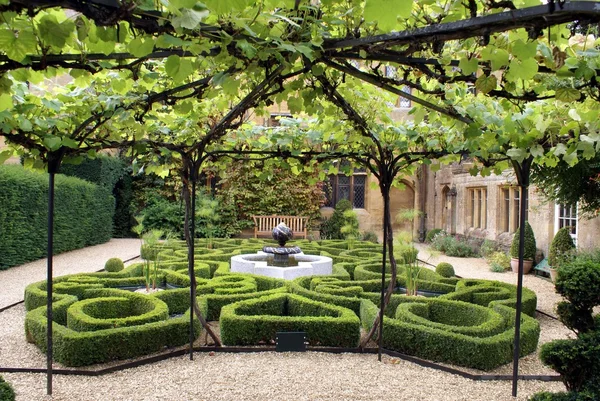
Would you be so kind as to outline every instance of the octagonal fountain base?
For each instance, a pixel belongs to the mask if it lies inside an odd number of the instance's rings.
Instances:
[[[298,266],[289,266],[285,267],[268,265],[268,254],[259,251],[257,254],[244,254],[231,257],[231,272],[255,274],[275,278],[290,280],[300,277],[315,275],[328,275],[332,274],[332,259],[324,256],[308,255],[301,253],[290,256],[290,259],[294,259]]]

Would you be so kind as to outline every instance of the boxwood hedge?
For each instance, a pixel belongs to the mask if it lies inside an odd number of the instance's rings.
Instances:
[[[358,344],[360,336],[360,322],[355,313],[345,308],[311,300],[294,294],[284,293],[270,295],[225,306],[221,312],[220,320],[222,341],[227,345],[247,345],[256,344],[262,341],[274,340],[277,331],[302,331],[306,332],[310,344],[315,345],[345,347],[354,347]]]
[[[0,270],[41,258],[46,256],[48,178],[47,174],[26,170],[22,166],[0,166],[0,241]],[[55,183],[55,209],[54,250],[56,254],[75,249],[106,242],[111,238],[115,202],[110,190],[77,178],[65,176],[58,174]]]

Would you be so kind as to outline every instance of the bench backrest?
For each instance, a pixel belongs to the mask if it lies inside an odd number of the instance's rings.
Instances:
[[[255,238],[258,235],[270,235],[274,227],[276,227],[279,223],[283,222],[291,229],[294,234],[294,237],[307,237],[307,232],[306,225],[309,217],[301,216],[284,216],[272,215],[270,216],[252,216],[255,223]]]

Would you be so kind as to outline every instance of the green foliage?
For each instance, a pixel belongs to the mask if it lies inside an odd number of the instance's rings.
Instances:
[[[248,345],[257,344],[261,341],[274,340],[277,331],[306,331],[309,344],[316,345],[346,347],[355,347],[358,343],[360,335],[360,322],[358,318],[351,310],[308,299],[298,295],[290,294],[276,294],[255,299],[240,302],[223,307],[220,320],[222,338],[224,343],[230,345]]]
[[[571,329],[579,333],[587,332],[595,328],[595,324],[592,315],[594,307],[600,305],[600,264],[586,261],[580,262],[576,260],[563,266],[559,269],[556,281],[556,291],[569,301],[558,304],[558,311],[561,322]]]
[[[14,401],[15,399],[15,393],[11,385],[7,382],[0,376],[0,401]]]
[[[341,230],[352,231],[353,228],[358,229],[358,222],[356,214],[348,213],[348,211],[352,211],[352,205],[349,200],[343,199],[336,204],[333,215],[327,220],[321,223],[320,232],[321,238],[326,239],[346,239],[346,234]]]
[[[106,262],[104,267],[105,271],[110,272],[118,272],[124,269],[124,265],[123,261],[119,258],[111,258]]]
[[[496,242],[494,241],[485,239],[482,244],[480,248],[480,254],[485,258],[491,258],[498,250],[498,246]]]
[[[426,243],[430,243],[433,241],[434,237],[443,232],[443,230],[438,228],[436,228],[427,232],[425,240]]]
[[[556,281],[556,291],[568,300],[557,305],[557,312],[562,323],[570,329],[577,333],[577,339],[556,340],[543,345],[540,357],[543,362],[558,372],[570,393],[568,395],[577,400],[595,399],[600,393],[600,318],[593,315],[594,307],[600,306],[600,265],[586,258],[579,260],[575,258],[560,267]]]
[[[361,240],[364,241],[372,242],[376,244],[377,244],[379,240],[377,235],[375,232],[371,231],[366,231],[368,232],[363,232],[361,236]]]
[[[458,257],[472,257],[477,255],[471,244],[465,239],[452,236],[442,231],[434,237],[431,243],[432,247],[436,250],[444,253],[449,256]]]
[[[443,277],[449,278],[455,276],[455,272],[453,266],[449,263],[445,262],[441,262],[436,266],[435,271],[438,274]]]
[[[116,201],[114,219],[113,237],[118,238],[127,238],[135,236],[132,229],[135,224],[135,220],[133,210],[134,195],[133,186],[133,178],[128,171],[116,184],[113,192]]]
[[[525,224],[524,247],[524,260],[534,260],[537,250],[535,238],[533,230],[528,222],[526,220]],[[515,259],[519,257],[519,244],[520,228],[518,228],[514,235],[511,245],[510,252],[510,256]]]
[[[495,305],[491,309],[463,302],[417,297],[403,297],[397,299],[399,303],[393,318],[386,316],[383,343],[386,348],[427,359],[484,370],[491,370],[512,360],[512,345],[514,333],[513,327],[515,314],[514,309],[501,305]],[[539,334],[539,325],[535,319],[529,316],[523,315],[521,338],[521,356],[536,351]],[[368,328],[372,322],[372,308],[361,305],[361,322]]]
[[[506,271],[510,269],[511,258],[507,254],[503,252],[493,252],[489,257],[488,262],[490,265],[490,269],[494,272],[502,272]]]
[[[180,203],[171,201],[161,196],[156,195],[149,199],[145,207],[141,212],[141,217],[144,231],[153,230],[159,230],[167,232],[172,232],[178,234],[180,238],[183,238],[184,214],[183,205]]]
[[[105,188],[112,193],[115,186],[125,173],[125,162],[119,158],[106,155],[98,155],[93,159],[85,159],[79,164],[70,164],[64,163],[60,169],[60,173],[68,176],[72,176],[80,178]]]
[[[19,166],[0,166],[0,244],[0,270],[41,258],[46,256],[47,232],[47,209],[48,175],[26,170]],[[106,189],[73,177],[57,175],[55,183],[55,211],[54,250],[56,254],[67,251],[105,242],[111,238],[114,207],[114,199]]]
[[[290,171],[280,168],[275,168],[267,173],[259,174],[260,170],[257,166],[247,163],[231,163],[222,175],[220,183],[219,199],[227,209],[237,210],[238,220],[245,221],[248,227],[253,226],[251,215],[281,215],[304,216],[309,217],[308,227],[314,227],[320,216],[320,206],[324,199],[324,193],[320,184],[316,184],[316,174],[303,174],[297,175]]]
[[[569,227],[563,227],[557,231],[551,243],[549,250],[548,262],[553,268],[558,268],[560,263],[571,251],[575,249],[575,245],[571,236]]]

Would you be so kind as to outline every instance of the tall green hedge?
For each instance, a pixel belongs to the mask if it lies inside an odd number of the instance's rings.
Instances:
[[[0,241],[0,270],[45,257],[47,242],[47,216],[48,178],[47,174],[26,170],[19,166],[0,166]],[[110,192],[106,189],[73,177],[68,177],[58,174],[55,183],[55,213],[54,246],[55,254],[105,242],[111,238],[112,230],[112,220],[115,204]]]

